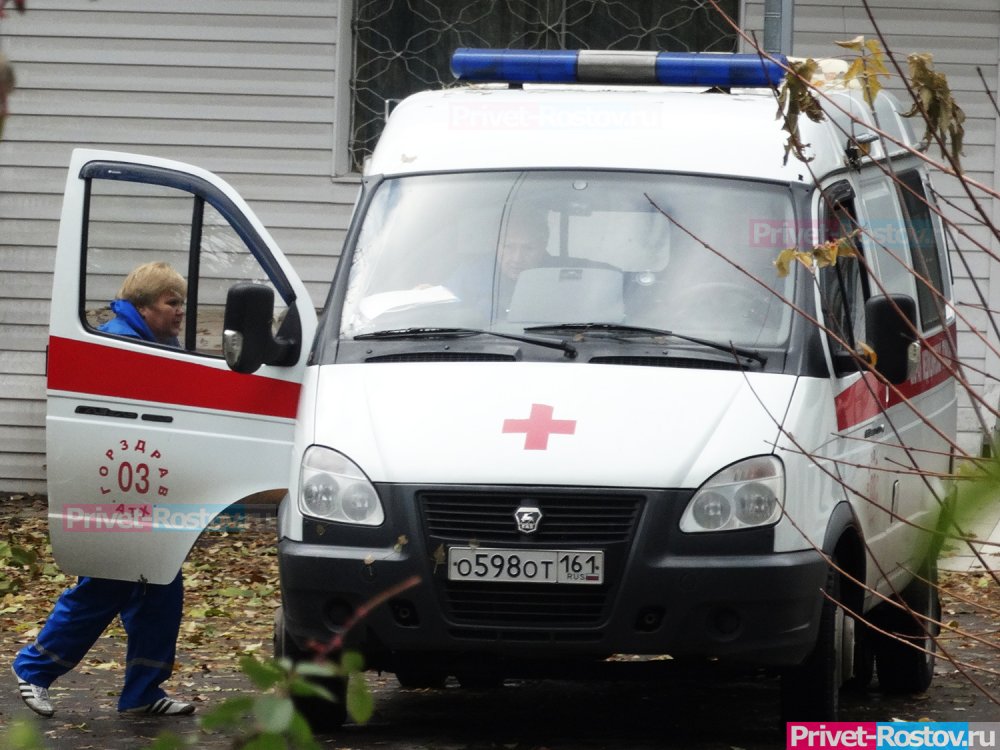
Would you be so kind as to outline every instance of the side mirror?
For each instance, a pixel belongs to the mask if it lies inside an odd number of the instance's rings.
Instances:
[[[297,324],[298,320],[293,306],[289,309],[289,313],[282,325],[278,336],[272,335],[272,322],[274,314],[274,294],[271,288],[262,284],[240,283],[230,288],[227,295],[223,326],[223,352],[227,363],[232,370],[242,373],[253,373],[264,364],[279,365],[288,365],[297,361],[301,336]]]
[[[915,332],[917,318],[915,300],[907,295],[896,294],[886,296],[882,295],[869,298],[865,305],[866,327],[866,342],[875,352],[877,359],[874,369],[884,376],[890,383],[898,385],[906,381],[915,362],[914,350],[917,339]]]

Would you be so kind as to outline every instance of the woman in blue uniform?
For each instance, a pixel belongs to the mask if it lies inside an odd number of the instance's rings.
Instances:
[[[77,665],[116,616],[120,617],[128,638],[124,683],[117,709],[123,712],[165,715],[184,715],[194,713],[194,704],[168,698],[160,685],[172,673],[183,602],[182,579],[179,573],[171,583],[164,585],[86,577],[81,577],[75,586],[63,592],[35,641],[17,653],[13,666],[22,699],[36,713],[49,718],[54,711],[47,689],[54,680]],[[136,268],[127,276],[117,298],[110,305],[116,317],[98,328],[104,332],[177,347],[188,285],[182,277],[166,263],[147,263]]]

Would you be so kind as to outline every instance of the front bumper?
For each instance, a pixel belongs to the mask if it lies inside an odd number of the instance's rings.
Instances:
[[[700,535],[681,535],[676,524],[691,492],[534,487],[418,487],[394,485],[378,487],[388,518],[380,529],[351,528],[307,520],[303,541],[280,540],[279,563],[286,626],[291,637],[302,645],[309,640],[324,642],[341,632],[358,608],[415,575],[420,582],[368,613],[347,635],[347,642],[365,652],[369,666],[390,670],[400,660],[432,654],[438,661],[484,653],[500,659],[551,659],[618,654],[670,654],[676,657],[717,657],[761,666],[798,664],[812,649],[816,636],[827,563],[813,550],[774,554],[771,529]],[[605,554],[605,581],[601,586],[447,581],[446,548],[471,544],[484,548],[601,549]],[[513,510],[527,502],[543,508],[540,532],[529,536],[517,533]]]

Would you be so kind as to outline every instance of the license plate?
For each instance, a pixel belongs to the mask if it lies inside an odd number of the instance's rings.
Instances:
[[[498,582],[574,584],[602,584],[604,576],[604,552],[599,550],[563,550],[491,549],[472,547],[451,547],[448,551],[448,579],[454,581],[475,581]]]

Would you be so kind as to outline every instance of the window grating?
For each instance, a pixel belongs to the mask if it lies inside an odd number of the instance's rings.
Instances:
[[[370,155],[393,103],[412,93],[429,88],[439,88],[455,83],[450,71],[450,52],[459,47],[554,49],[591,49],[736,52],[737,35],[707,0],[644,0],[640,3],[617,0],[357,0],[354,21],[354,66],[352,86],[351,164],[359,171],[366,156]],[[719,5],[730,18],[738,19],[738,0],[719,0]]]

